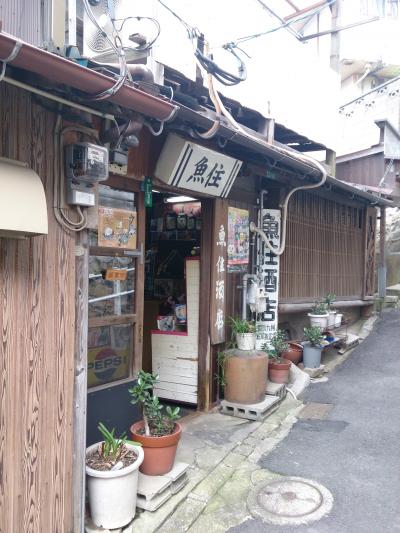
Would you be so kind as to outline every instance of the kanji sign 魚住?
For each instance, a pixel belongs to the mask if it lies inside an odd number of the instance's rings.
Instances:
[[[172,133],[167,140],[158,161],[155,174],[160,179],[173,186],[193,191],[200,192],[223,198],[227,197],[243,162],[188,141]]]

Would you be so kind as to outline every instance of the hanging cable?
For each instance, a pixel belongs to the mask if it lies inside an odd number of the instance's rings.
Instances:
[[[2,66],[0,74],[0,82],[2,81],[5,75],[7,64],[12,61],[16,58],[22,46],[22,41],[19,39],[17,39],[14,46],[12,51],[9,55],[9,56],[4,59],[0,59]]]
[[[98,94],[92,95],[87,97],[89,100],[98,101],[106,100],[116,94],[124,84],[128,76],[128,69],[125,54],[120,37],[114,26],[114,42],[99,24],[89,4],[88,0],[83,0],[86,13],[91,21],[98,29],[102,35],[108,42],[117,55],[120,67],[120,73],[117,80],[112,87]]]

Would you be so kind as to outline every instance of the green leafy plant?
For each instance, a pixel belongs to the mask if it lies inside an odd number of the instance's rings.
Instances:
[[[311,313],[315,315],[326,315],[328,311],[327,304],[323,302],[320,302],[316,301],[313,306],[311,310]]]
[[[217,355],[217,363],[218,371],[215,375],[215,378],[217,382],[221,388],[222,389],[226,386],[225,371],[225,362],[228,356],[225,352],[218,352]]]
[[[269,358],[274,359],[278,362],[282,362],[282,354],[289,350],[289,344],[287,343],[286,336],[284,331],[278,329],[274,334],[270,340],[269,343],[265,343],[262,347],[263,351],[267,353]]]
[[[328,310],[330,309],[332,304],[336,299],[336,295],[333,293],[328,293],[325,297],[325,303],[327,306]]]
[[[234,318],[235,317],[229,317],[229,322],[233,333],[236,334],[255,333],[256,329],[256,327],[254,323],[254,321],[249,321],[238,317]]]
[[[128,451],[125,444],[133,444],[141,447],[141,444],[126,438],[126,434],[125,432],[118,437],[115,436],[115,427],[111,431],[100,421],[98,428],[104,439],[99,448],[99,455],[107,462],[114,464],[121,460],[125,456]]]
[[[321,328],[318,326],[312,326],[308,327],[304,327],[304,337],[309,341],[312,346],[320,346],[322,341],[324,337],[323,337]]]
[[[142,406],[142,413],[144,424],[145,435],[150,436],[161,436],[173,433],[175,425],[175,421],[180,418],[180,407],[172,408],[168,406],[164,412],[164,407],[160,402],[158,397],[153,392],[153,388],[159,378],[158,375],[146,372],[141,370],[138,375],[137,382],[135,386],[129,389],[132,404],[136,404],[140,403]]]

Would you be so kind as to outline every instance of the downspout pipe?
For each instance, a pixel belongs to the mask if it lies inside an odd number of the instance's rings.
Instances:
[[[386,294],[386,277],[387,273],[386,262],[386,211],[385,207],[380,207],[380,254],[378,270],[378,292],[379,298],[385,298]]]

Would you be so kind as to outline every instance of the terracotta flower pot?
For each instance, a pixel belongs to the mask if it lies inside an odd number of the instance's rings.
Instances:
[[[291,363],[290,361],[281,362],[277,362],[273,360],[269,360],[268,376],[270,381],[274,383],[288,383],[289,371]]]
[[[141,421],[133,424],[130,428],[132,440],[141,443],[144,453],[144,460],[139,469],[141,473],[148,475],[163,475],[169,472],[173,467],[178,444],[183,429],[179,423],[175,423],[175,428],[173,434],[162,436],[147,436],[139,432],[144,428],[144,422]]]
[[[290,361],[297,365],[301,360],[302,358],[303,353],[303,349],[302,345],[294,342],[289,342],[289,350],[286,351],[282,353],[282,357],[285,359]]]
[[[224,391],[225,399],[230,402],[234,403],[251,404],[259,403],[265,399],[265,395],[268,367],[268,358],[264,352],[258,351],[244,352],[240,350],[230,350],[226,352],[226,359],[224,365],[225,381],[226,383]]]

